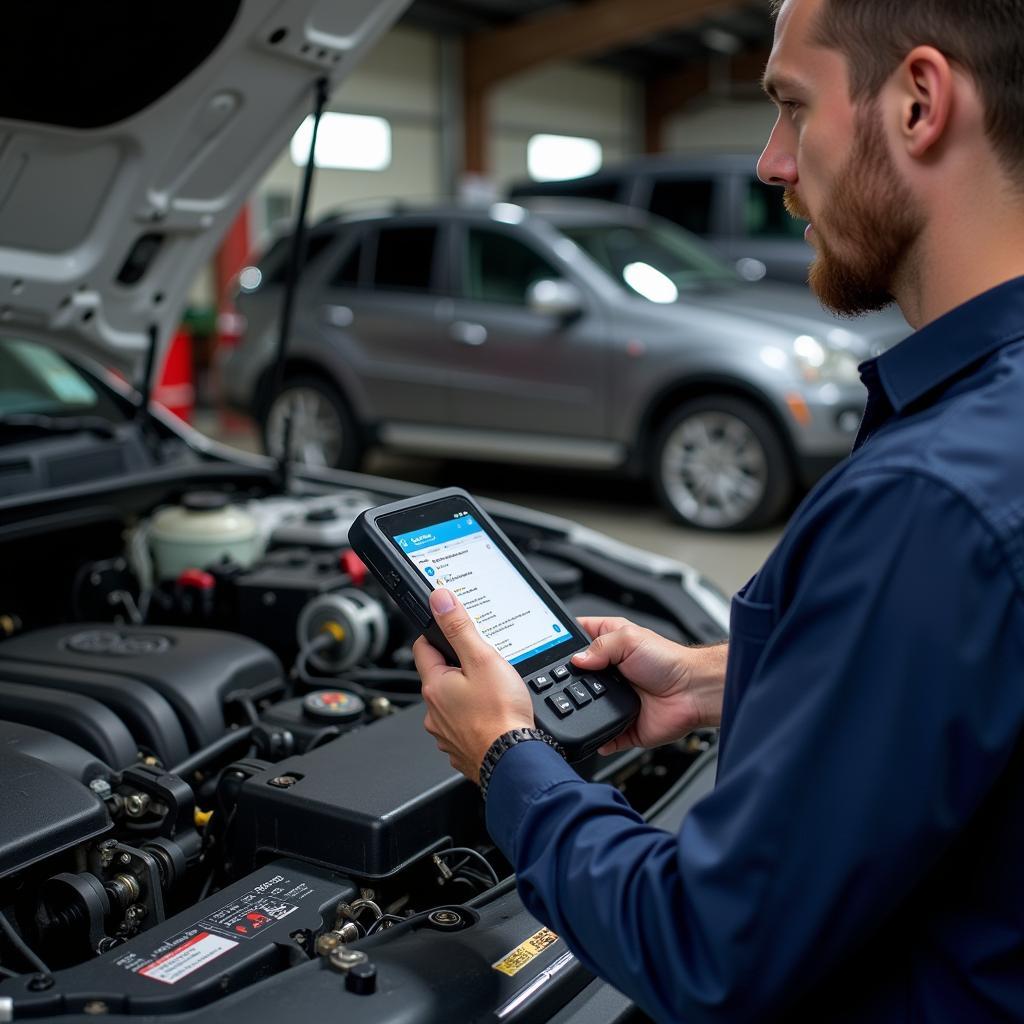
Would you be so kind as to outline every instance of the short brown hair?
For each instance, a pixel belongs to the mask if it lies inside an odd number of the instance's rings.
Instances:
[[[986,130],[994,149],[1013,179],[1024,186],[1024,0],[824,0],[814,41],[843,53],[849,64],[852,99],[874,99],[905,56],[917,45],[932,45],[973,76],[986,110]],[[773,9],[777,13],[783,0],[773,0]]]

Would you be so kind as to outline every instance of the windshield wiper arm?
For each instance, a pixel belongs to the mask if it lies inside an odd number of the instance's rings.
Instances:
[[[43,414],[21,413],[0,416],[0,432],[21,433],[42,435],[55,434],[72,434],[82,432],[87,432],[110,438],[116,437],[116,431],[113,424],[99,416],[78,415],[64,416],[52,416]]]

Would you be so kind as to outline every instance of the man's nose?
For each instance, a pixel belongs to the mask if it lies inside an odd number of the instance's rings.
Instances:
[[[790,187],[796,184],[798,178],[796,160],[789,147],[784,146],[780,137],[779,125],[777,124],[757,164],[757,175],[764,184]]]

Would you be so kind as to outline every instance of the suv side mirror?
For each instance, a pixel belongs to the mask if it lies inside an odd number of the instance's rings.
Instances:
[[[583,309],[583,297],[576,285],[564,280],[542,279],[529,286],[526,296],[527,305],[532,311],[540,314],[567,318],[577,314]]]

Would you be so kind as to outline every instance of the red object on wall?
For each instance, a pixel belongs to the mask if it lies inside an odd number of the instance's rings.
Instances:
[[[174,335],[159,377],[152,394],[153,400],[160,403],[175,415],[187,422],[191,422],[195,404],[195,392],[191,336],[185,330],[180,330]]]

